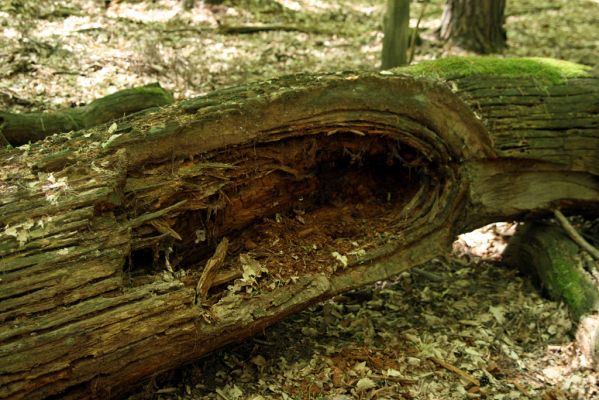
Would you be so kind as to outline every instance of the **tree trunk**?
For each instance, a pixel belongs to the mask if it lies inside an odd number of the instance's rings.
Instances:
[[[506,33],[503,27],[504,21],[505,0],[447,0],[443,14],[440,35],[441,39],[468,50],[482,54],[499,53],[506,47]]]
[[[599,116],[595,107],[599,99],[599,80],[582,72],[572,75],[538,60],[521,60],[523,65],[534,63],[535,76],[525,73],[500,77],[500,71],[474,75],[458,71],[446,82],[414,77],[426,69],[390,71],[384,74],[356,73],[294,76],[236,87],[175,104],[153,113],[118,120],[116,130],[100,127],[52,137],[43,141],[0,153],[0,323],[0,397],[37,399],[52,396],[75,399],[118,396],[143,378],[197,358],[225,344],[241,340],[306,306],[344,291],[391,276],[447,252],[457,233],[495,221],[545,213],[553,207],[596,210],[599,199]],[[427,65],[439,76],[439,62]],[[501,70],[507,61],[496,61]]]
[[[388,69],[407,64],[407,56],[409,33],[409,22],[410,0],[388,0],[387,9],[384,22],[384,35],[382,53],[382,69]]]

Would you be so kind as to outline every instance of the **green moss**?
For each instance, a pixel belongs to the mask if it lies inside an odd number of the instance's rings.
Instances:
[[[541,80],[547,80],[552,83],[557,84],[570,78],[589,77],[589,67],[566,61],[547,58],[500,58],[489,56],[485,57],[450,57],[432,61],[428,61],[413,65],[394,69],[395,72],[418,76],[426,76],[450,80],[473,75],[487,75],[513,77],[531,77]]]
[[[583,315],[594,311],[599,303],[598,291],[586,277],[577,260],[576,255],[579,251],[578,246],[566,236],[560,228],[554,227],[545,227],[542,232],[536,232],[531,244],[539,249],[528,258],[534,263],[537,272],[545,286],[547,292],[551,298],[565,302],[576,321]]]

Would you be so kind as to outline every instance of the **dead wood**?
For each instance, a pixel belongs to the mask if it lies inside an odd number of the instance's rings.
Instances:
[[[579,255],[579,246],[562,227],[545,223],[530,221],[519,228],[517,234],[511,239],[504,255],[505,262],[535,276],[542,287],[543,291],[552,299],[563,302],[567,307],[574,320],[579,323],[577,338],[578,345],[589,366],[599,367],[599,290],[598,283],[593,277],[592,271],[586,265],[592,265],[596,270],[596,262],[586,263]]]
[[[280,31],[311,33],[313,34],[320,33],[317,29],[308,29],[296,26],[286,25],[242,25],[238,26],[226,25],[222,25],[218,27],[218,32],[222,34],[252,34],[261,32]]]
[[[511,239],[504,256],[506,262],[536,276],[545,291],[551,298],[565,302],[575,320],[579,320],[583,315],[592,313],[599,312],[599,290],[589,271],[585,270],[583,261],[578,257],[579,247],[560,227],[538,222],[528,222],[518,230],[517,234]]]
[[[145,377],[199,357],[227,343],[240,340],[313,303],[349,289],[386,278],[448,252],[456,233],[491,222],[546,214],[555,208],[596,211],[599,198],[599,118],[593,105],[599,100],[599,80],[592,76],[542,84],[534,77],[465,76],[443,82],[397,74],[342,73],[327,75],[300,75],[236,87],[179,103],[145,115],[121,120],[110,130],[105,126],[54,136],[42,141],[0,153],[0,279],[0,397],[37,399],[52,396],[75,399],[118,396]],[[223,237],[229,240],[226,255],[200,289],[202,301],[195,305],[197,283]]]
[[[173,96],[164,90],[157,83],[140,87],[122,90],[96,100],[85,106],[49,112],[40,112],[19,114],[0,111],[0,144],[18,146],[39,140],[56,133],[81,130],[119,118],[146,109],[163,106],[173,103]]]

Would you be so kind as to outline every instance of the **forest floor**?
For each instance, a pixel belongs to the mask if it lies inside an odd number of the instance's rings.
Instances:
[[[131,399],[390,399],[586,399],[599,398],[599,376],[586,367],[573,340],[575,329],[564,307],[541,296],[528,279],[502,264],[500,253],[514,225],[508,223],[480,230],[455,242],[456,254],[413,269],[395,279],[337,297],[294,316],[237,345],[233,345],[178,370],[165,373],[136,389]],[[205,94],[227,86],[294,73],[379,69],[382,37],[381,27],[385,1],[377,0],[229,0],[213,5],[198,0],[192,10],[184,10],[182,1],[72,1],[0,0],[0,109],[20,112],[78,106],[121,89],[157,81],[179,99]],[[546,56],[575,61],[599,69],[599,0],[509,0],[505,14],[509,45],[503,56]],[[416,49],[415,62],[466,52],[445,46],[434,37],[442,12],[442,1],[434,0],[427,6],[420,26],[422,43]],[[235,27],[269,25],[273,30],[244,34],[236,33]],[[424,3],[413,2],[411,27],[415,25]]]

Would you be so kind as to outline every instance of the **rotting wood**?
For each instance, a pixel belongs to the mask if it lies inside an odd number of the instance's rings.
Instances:
[[[462,76],[443,83],[398,72],[297,75],[273,81],[257,82],[178,103],[153,113],[119,120],[117,132],[103,126],[62,135],[0,153],[0,397],[35,399],[57,396],[68,399],[120,396],[133,384],[163,369],[172,368],[206,354],[227,343],[236,342],[307,306],[360,285],[381,280],[447,253],[456,233],[500,219],[547,214],[555,207],[591,209],[599,203],[597,114],[587,105],[599,98],[599,80],[590,76],[539,86],[538,79],[524,76],[503,79],[500,84],[490,76]],[[481,101],[476,92],[522,95],[521,104],[551,103],[555,96],[579,91],[588,97],[577,106],[581,111],[568,112],[567,124],[556,102],[541,118],[498,97],[500,104]],[[201,309],[195,304],[196,287],[205,264],[225,235],[230,247]],[[518,118],[518,125],[510,130],[503,108]],[[575,99],[565,97],[568,109],[577,109]],[[240,278],[242,259],[249,265]]]
[[[223,265],[227,252],[229,241],[225,236],[217,246],[214,254],[207,262],[204,268],[196,286],[196,293],[195,304],[203,304],[210,288],[213,284],[219,268]]]

